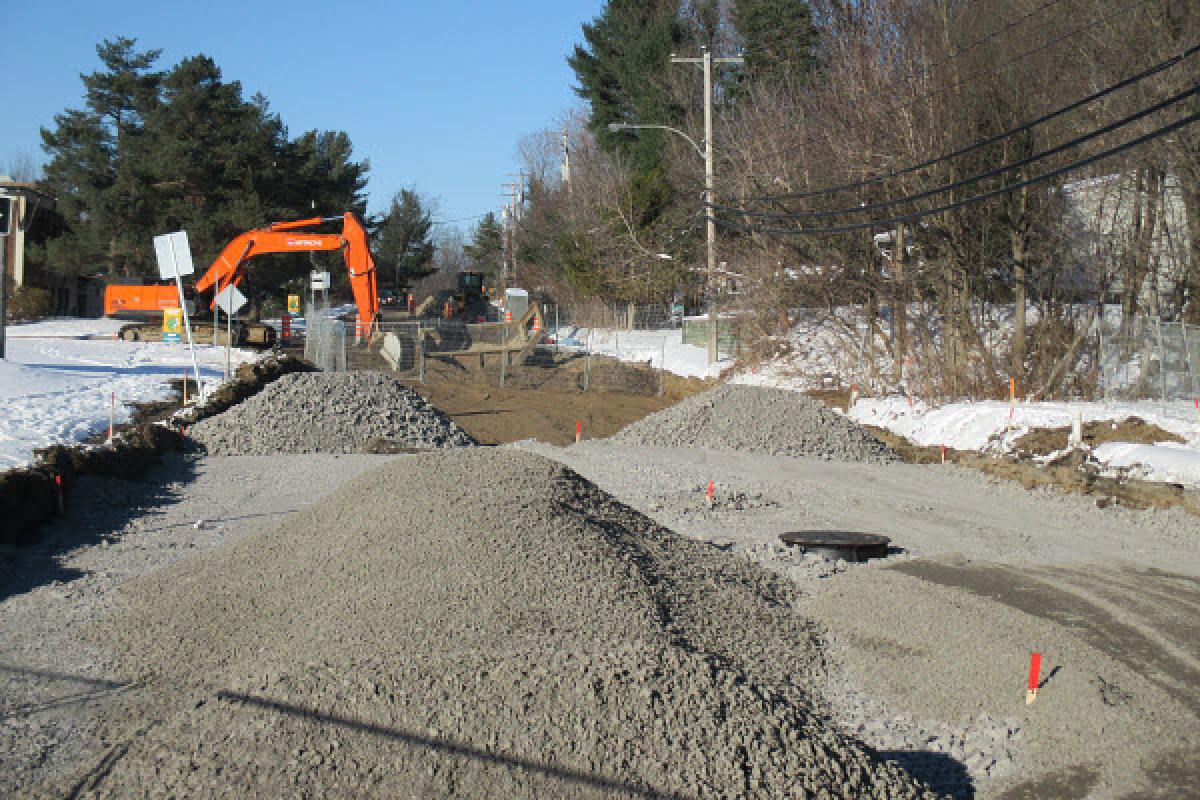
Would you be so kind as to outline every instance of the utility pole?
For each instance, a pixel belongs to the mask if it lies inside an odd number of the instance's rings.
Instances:
[[[507,191],[504,195],[508,201],[503,209],[504,227],[504,250],[503,289],[509,288],[511,279],[512,284],[516,284],[515,237],[515,228],[518,217],[518,199],[521,193],[519,183],[502,184]]]
[[[18,208],[17,198],[10,195],[5,191],[0,197],[0,360],[6,360],[7,289],[7,253],[9,244],[11,240],[10,233],[15,230],[14,217]]]
[[[896,228],[896,235],[893,244],[892,306],[894,365],[894,376],[898,381],[902,374],[903,365],[907,352],[907,320],[906,315],[907,293],[905,285],[906,249],[904,222],[899,222]]]
[[[671,57],[671,63],[698,64],[703,71],[704,89],[704,126],[705,195],[706,215],[707,262],[709,302],[709,320],[708,363],[715,363],[718,359],[718,330],[716,260],[715,176],[713,150],[713,95],[712,64],[743,64],[743,57],[713,57],[707,47],[702,47],[702,56],[698,58]]]

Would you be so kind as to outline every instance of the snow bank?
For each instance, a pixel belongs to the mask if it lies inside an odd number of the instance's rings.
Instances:
[[[1110,403],[1072,402],[1017,403],[1011,419],[1009,403],[999,401],[962,402],[931,408],[917,400],[911,407],[906,397],[861,398],[848,415],[855,420],[887,429],[925,446],[943,445],[960,450],[1008,449],[1012,442],[1034,428],[1069,427],[1076,412],[1082,412],[1084,422],[1099,420],[1119,420],[1135,416],[1180,436],[1196,447],[1200,447],[1200,428],[1193,405],[1182,402],[1164,404],[1152,401]]]
[[[7,360],[0,362],[0,470],[32,461],[33,449],[59,443],[72,444],[108,427],[111,394],[117,395],[116,422],[130,422],[131,414],[125,403],[161,400],[171,397],[168,381],[191,372],[191,361],[187,345],[123,341],[85,337],[110,336],[121,324],[112,320],[55,320],[8,327]],[[215,386],[224,376],[225,348],[203,345],[196,347],[201,376],[207,386]],[[231,359],[233,366],[260,358],[259,354],[234,348]]]
[[[1096,460],[1110,468],[1129,468],[1142,479],[1194,485],[1200,485],[1200,451],[1173,443],[1147,444],[1121,443],[1107,443],[1096,447],[1092,454]]]
[[[593,329],[564,326],[559,329],[549,331],[551,338],[557,338],[560,347],[586,349],[590,348],[592,353],[616,358],[622,361],[648,363],[655,368],[664,367],[667,372],[686,377],[714,378],[733,363],[732,358],[725,358],[712,365],[708,363],[706,348],[683,343],[681,329],[620,331],[609,329]]]

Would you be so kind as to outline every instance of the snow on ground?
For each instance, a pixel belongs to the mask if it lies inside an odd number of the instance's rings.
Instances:
[[[930,408],[918,400],[911,405],[905,397],[860,398],[848,415],[856,421],[885,428],[921,445],[930,446],[944,445],[958,450],[1008,450],[1014,441],[1034,428],[1070,427],[1075,413],[1082,413],[1084,422],[1099,420],[1119,420],[1135,416],[1184,438],[1193,446],[1200,447],[1200,426],[1192,403],[1178,402],[1165,404],[1155,401],[1101,403],[1077,401],[1061,402],[1016,403],[1010,418],[1010,404],[1000,401],[959,402]]]
[[[656,368],[665,367],[666,371],[685,377],[714,378],[733,363],[733,359],[727,357],[712,365],[708,363],[706,348],[683,343],[681,329],[640,330],[630,331],[623,330],[579,328],[572,326],[563,326],[559,330],[549,330],[549,340],[564,348],[574,348],[616,358],[621,361],[647,363]]]
[[[33,323],[11,324],[6,327],[6,339],[40,338],[50,337],[59,338],[98,338],[113,337],[126,322],[108,318],[85,318],[62,317],[47,319]]]
[[[116,423],[129,422],[132,411],[123,404],[167,399],[172,395],[167,381],[191,372],[191,359],[186,345],[117,341],[112,335],[121,323],[104,319],[56,319],[7,327],[7,360],[0,362],[0,470],[32,461],[33,449],[59,443],[72,444],[108,427],[112,394],[116,397]],[[202,378],[208,388],[216,385],[224,376],[225,348],[201,344],[196,350]],[[257,359],[259,354],[235,348],[231,354],[232,366]]]
[[[962,402],[931,408],[918,401],[912,404],[904,397],[860,398],[848,414],[855,421],[884,428],[923,446],[945,446],[960,450],[1008,452],[1017,439],[1034,428],[1069,427],[1078,412],[1085,422],[1139,417],[1185,439],[1185,444],[1163,442],[1154,444],[1108,443],[1096,447],[1091,454],[1096,461],[1111,469],[1128,469],[1144,479],[1200,485],[1200,422],[1193,404],[1184,402],[1162,403],[1155,401],[1116,402],[1112,403],[1064,402],[1017,403],[1010,414],[1010,404],[997,401]]]

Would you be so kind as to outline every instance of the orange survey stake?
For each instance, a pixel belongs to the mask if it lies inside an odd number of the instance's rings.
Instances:
[[[1037,651],[1031,654],[1027,696],[1027,705],[1032,703],[1036,698],[1040,681],[1040,672],[1042,656]]]

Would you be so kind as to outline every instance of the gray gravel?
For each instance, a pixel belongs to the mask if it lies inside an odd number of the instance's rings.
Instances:
[[[796,591],[795,612],[818,625],[826,645],[825,675],[815,684],[835,723],[942,791],[960,799],[1122,797],[1152,785],[1161,797],[1192,796],[1179,787],[1198,785],[1200,757],[1200,629],[1178,611],[1200,606],[1200,519],[1177,509],[1156,513],[1097,507],[1090,498],[1021,488],[960,466],[852,463],[689,448],[636,447],[605,439],[562,448],[527,441],[512,445],[557,459],[664,526],[747,558],[791,580]],[[803,529],[859,530],[887,534],[900,554],[858,565],[812,558],[779,545],[778,534]],[[1024,705],[1024,679],[1032,650],[1043,652],[1047,689],[1033,706]],[[932,569],[946,560],[966,566],[940,569],[974,590],[906,575],[902,569]],[[716,501],[709,511],[701,488],[714,481]]]
[[[830,410],[821,403],[796,392],[775,389],[726,384],[687,399],[677,405],[652,415],[627,427],[614,436],[613,440],[624,444],[667,447],[702,447],[715,450],[731,450],[772,455],[800,456],[845,461],[887,462],[898,460],[889,448],[856,423]]]
[[[475,441],[460,427],[413,390],[381,372],[313,373],[292,373],[279,378],[257,394],[222,413],[198,423],[188,431],[211,455],[268,455],[278,453],[361,453],[369,440],[385,439],[400,447],[427,449],[475,445]]]
[[[78,796],[683,797],[932,797],[894,763],[880,761],[813,710],[809,692],[822,658],[814,632],[790,609],[796,599],[787,583],[741,559],[668,532],[557,463],[518,451],[471,448],[400,458],[351,482],[285,523],[125,585],[128,611],[96,626],[94,637],[120,655],[119,680],[137,681],[102,735],[109,746],[92,770],[63,784],[83,787]]]

